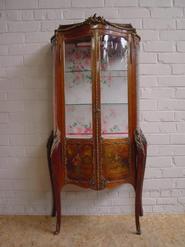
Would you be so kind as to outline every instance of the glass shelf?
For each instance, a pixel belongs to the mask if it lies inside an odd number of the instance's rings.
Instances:
[[[80,106],[83,105],[81,106],[86,105],[91,105],[91,103],[69,103],[71,104],[66,104],[66,106]],[[120,102],[119,103],[105,102],[107,103],[102,103],[102,105],[128,105],[128,103],[124,103]]]
[[[72,73],[77,72],[75,73],[82,72],[91,72],[90,68],[89,70],[85,69],[81,69],[83,70],[65,70],[65,73]]]
[[[118,133],[102,133],[101,135],[103,139],[112,139],[127,138],[128,136],[128,132],[122,132]]]

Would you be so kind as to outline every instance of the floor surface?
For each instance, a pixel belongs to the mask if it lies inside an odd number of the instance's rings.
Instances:
[[[61,233],[55,237],[52,233],[54,229],[55,225],[55,218],[44,216],[0,216],[0,247],[170,247],[185,247],[185,215],[146,215],[141,219],[142,235],[135,235],[135,227],[134,216],[62,216],[62,224]]]

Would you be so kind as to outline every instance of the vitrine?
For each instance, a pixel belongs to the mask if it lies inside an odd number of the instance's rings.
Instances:
[[[98,17],[94,15],[83,22],[69,25],[60,25],[51,39],[52,46],[53,62],[53,130],[48,140],[47,146],[48,154],[48,161],[53,194],[53,215],[57,217],[56,229],[55,234],[59,233],[61,222],[61,189],[66,184],[74,184],[86,188],[91,188],[95,190],[101,190],[105,188],[111,188],[126,183],[130,183],[134,188],[136,193],[135,206],[135,217],[137,233],[140,234],[140,228],[139,217],[143,215],[142,208],[142,189],[145,166],[147,146],[146,140],[140,129],[137,128],[137,97],[136,74],[137,48],[140,39],[135,30],[131,24],[122,24],[110,23],[102,17]]]

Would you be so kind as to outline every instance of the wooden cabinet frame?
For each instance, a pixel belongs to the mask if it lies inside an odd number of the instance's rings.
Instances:
[[[59,26],[51,40],[55,59],[54,64],[54,68],[55,72],[53,105],[54,125],[53,130],[48,140],[47,148],[48,160],[51,181],[53,194],[53,216],[57,216],[56,234],[60,232],[61,218],[61,189],[66,184],[75,184],[85,188],[91,188],[95,190],[101,190],[105,188],[111,188],[124,183],[130,183],[134,188],[136,193],[135,206],[135,216],[137,233],[140,234],[140,229],[139,216],[143,216],[142,205],[142,189],[144,176],[147,146],[146,140],[141,131],[137,129],[137,108],[136,67],[136,50],[140,39],[135,30],[130,24],[117,24],[106,21],[103,17],[98,17],[95,15],[81,23]],[[105,34],[120,37],[124,37],[128,43],[128,138],[103,139],[101,135],[101,113],[100,80],[100,36]],[[65,41],[79,39],[77,38],[91,37],[92,41],[91,57],[92,81],[92,138],[86,139],[66,138],[65,98],[64,79],[64,51]],[[78,167],[80,167],[80,172],[78,172]]]

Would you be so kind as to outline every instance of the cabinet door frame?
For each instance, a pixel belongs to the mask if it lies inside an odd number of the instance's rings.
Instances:
[[[96,154],[95,150],[97,150],[96,146],[96,142],[95,135],[96,137],[95,128],[95,112],[96,106],[95,97],[98,97],[95,95],[96,87],[94,81],[96,77],[96,69],[94,65],[96,64],[95,49],[95,42],[93,34],[89,29],[84,30],[86,31],[80,32],[74,32],[72,36],[70,32],[66,32],[63,36],[63,42],[61,54],[61,58],[62,60],[60,66],[62,72],[61,81],[63,93],[64,96],[65,92],[65,76],[64,78],[65,70],[65,42],[71,41],[75,41],[79,39],[83,39],[83,37],[89,37],[91,40],[91,71],[92,83],[91,94],[92,116],[92,137],[83,139],[79,138],[68,138],[66,135],[66,131],[65,120],[62,124],[62,130],[61,136],[63,141],[62,145],[64,146],[64,153],[65,161],[64,159],[65,165],[65,172],[66,176],[65,177],[66,183],[80,184],[84,187],[88,187],[90,186],[95,189],[97,189],[96,184],[97,178],[96,180],[97,175]],[[69,144],[72,143],[76,144],[78,146],[81,142],[83,147],[83,144],[84,143],[91,145],[92,143],[92,175],[89,181],[77,178],[77,179],[74,178],[72,179],[68,177],[67,163],[68,161],[67,149]],[[62,114],[64,119],[66,120],[65,107],[65,99],[63,96],[63,103],[62,108],[60,114]]]
[[[66,156],[66,143],[67,139],[66,137],[65,114],[65,90],[64,85],[65,81],[64,74],[65,58],[64,54],[65,50],[65,41],[72,40],[88,36],[92,38],[92,49],[91,53],[92,67],[92,123],[93,132],[92,130],[93,152],[93,170],[92,179],[95,184],[95,189],[99,190],[103,188],[103,180],[101,159],[102,151],[101,121],[101,117],[100,72],[100,39],[101,35],[111,35],[125,38],[128,42],[128,74],[127,78],[128,82],[128,134],[129,156],[129,173],[128,182],[135,184],[135,180],[134,180],[136,171],[135,156],[134,134],[137,124],[136,93],[136,56],[135,37],[132,33],[119,31],[120,30],[108,30],[96,27],[97,28],[86,28],[86,27],[81,30],[69,31],[61,33],[61,32],[56,33],[56,72],[56,90],[55,94],[57,107],[55,117],[56,117],[57,133],[62,143],[62,161],[65,165],[67,161]],[[65,166],[65,177],[67,182],[66,164]]]
[[[127,73],[128,97],[128,143],[129,149],[128,153],[129,167],[129,174],[127,178],[123,178],[123,182],[127,181],[135,186],[136,163],[135,158],[135,151],[134,132],[136,128],[137,124],[137,119],[136,96],[137,98],[136,89],[136,47],[134,37],[131,33],[125,33],[116,31],[97,29],[97,38],[95,39],[97,47],[96,58],[97,63],[98,61],[98,66],[96,66],[96,80],[97,86],[95,91],[99,98],[97,99],[98,103],[95,110],[99,112],[98,117],[96,115],[96,124],[98,127],[98,131],[96,132],[97,138],[97,151],[99,160],[97,161],[99,171],[98,184],[99,188],[103,188],[104,184],[104,180],[102,168],[102,159],[101,161],[102,151],[103,139],[101,135],[101,94],[100,89],[101,91],[100,82],[101,84],[100,77],[100,66],[101,62],[100,51],[100,39],[101,35],[110,35],[118,37],[122,37],[127,40],[128,44],[128,57],[127,61],[128,69]],[[127,138],[122,137],[123,144]],[[117,181],[112,181],[112,184],[116,182]],[[119,140],[116,137],[115,140]],[[111,181],[110,186],[111,188]]]

